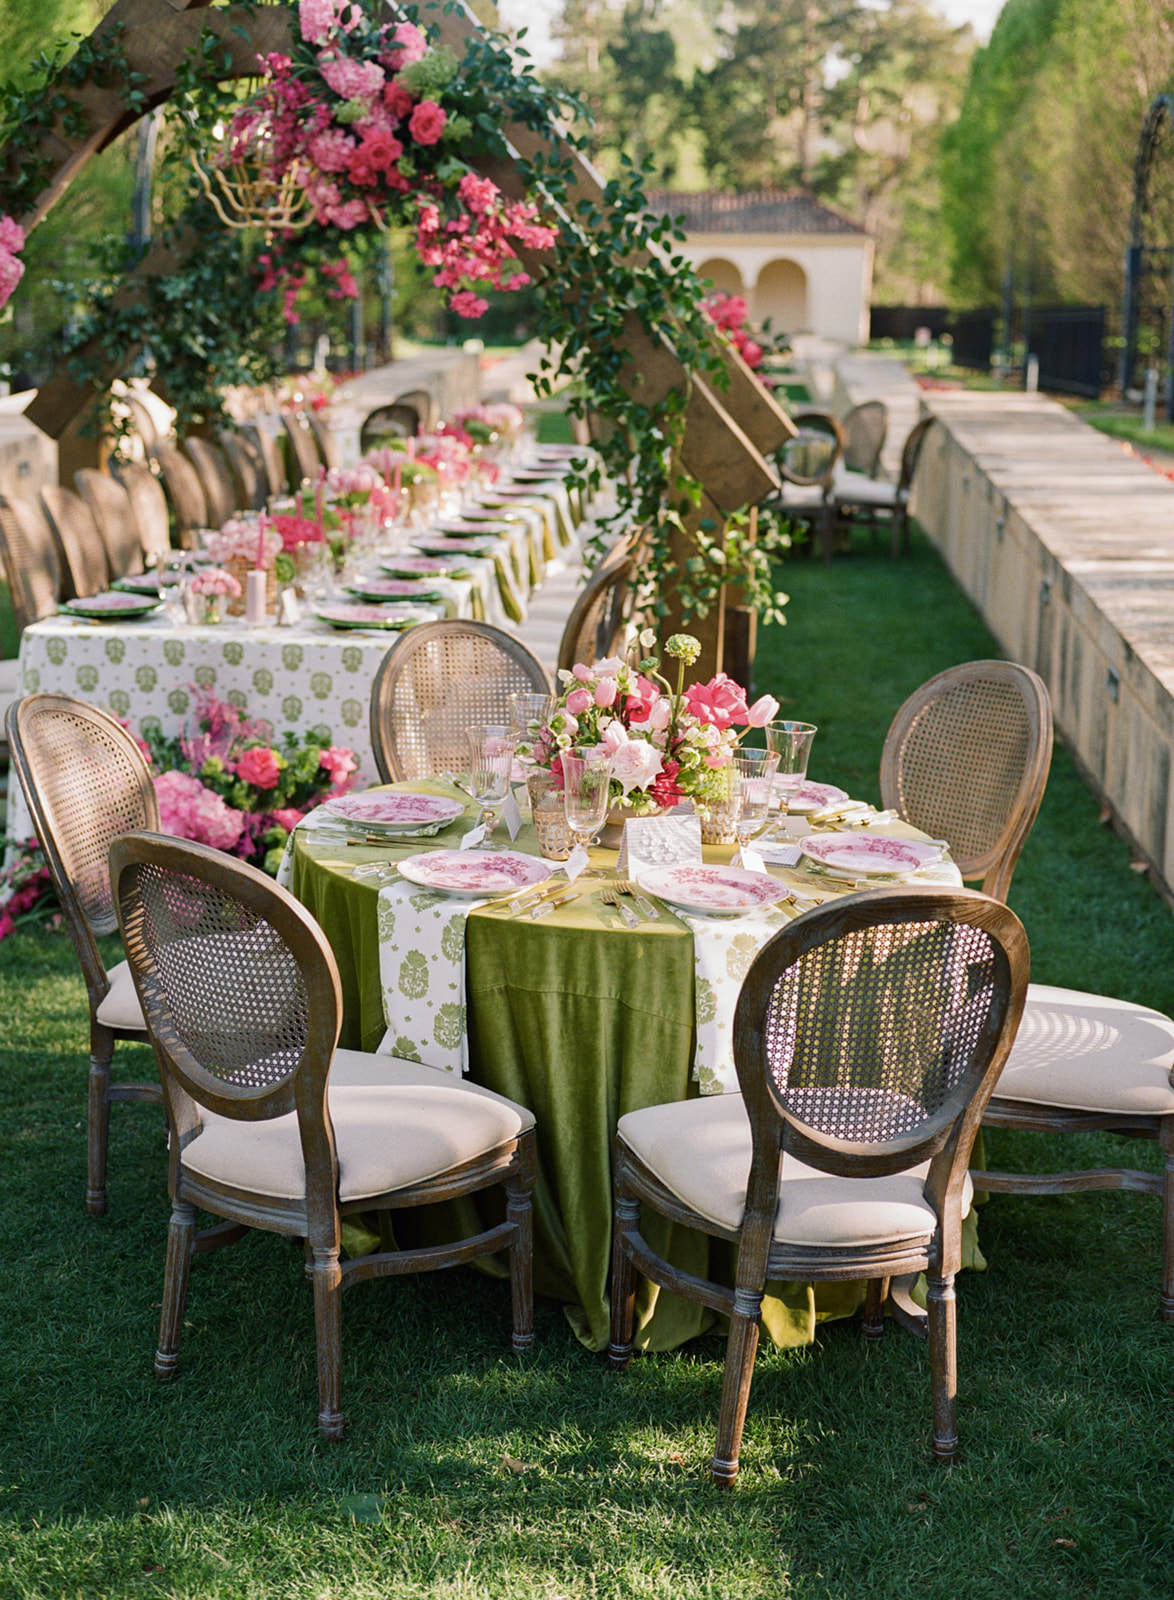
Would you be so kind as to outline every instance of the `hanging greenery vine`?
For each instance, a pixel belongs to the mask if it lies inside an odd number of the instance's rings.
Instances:
[[[71,374],[85,383],[105,370],[108,357],[146,348],[183,428],[216,419],[225,386],[269,378],[284,322],[296,318],[299,297],[311,283],[336,297],[357,293],[353,270],[364,243],[391,229],[407,230],[456,314],[474,318],[486,307],[482,289],[535,285],[546,358],[536,383],[541,393],[573,381],[572,410],[602,418],[597,448],[619,495],[619,517],[644,529],[645,577],[662,598],[671,591],[685,614],[703,615],[725,579],[737,578],[760,615],[776,617],[784,600],[770,588],[768,554],[731,525],[694,535],[693,555],[678,565],[672,550],[702,490],[678,465],[689,387],[696,376],[719,388],[727,382],[697,276],[677,249],[684,236],[646,207],[642,172],[628,163],[598,204],[575,196],[572,166],[576,137],[558,130],[582,108],[541,82],[499,34],[472,32],[460,57],[438,40],[414,5],[390,12],[377,0],[299,0],[288,54],[266,56],[248,87],[225,81],[230,65],[225,43],[206,30],[181,71],[169,106],[163,177],[173,216],[161,240],[174,246],[174,267],[123,295],[116,290],[128,262],[111,260],[93,287],[93,313],[77,331]],[[59,85],[42,109],[7,95],[0,127],[8,152],[0,205],[16,214],[29,208],[45,175],[20,170],[20,149],[56,120],[69,130],[68,84],[119,69],[118,37],[107,36],[101,52],[78,50],[62,80],[57,60],[44,63]],[[623,341],[632,319],[671,347],[686,375],[686,385],[642,400]],[[529,200],[511,201],[476,169],[488,159],[511,159],[505,129],[521,124],[543,136],[544,153],[516,163]],[[259,179],[282,225],[268,232],[239,227],[233,206]],[[128,106],[138,89],[127,70]]]

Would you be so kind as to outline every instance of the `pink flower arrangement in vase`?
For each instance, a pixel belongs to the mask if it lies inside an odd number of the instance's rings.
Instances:
[[[206,623],[218,623],[221,619],[222,602],[226,599],[239,599],[241,594],[241,584],[229,571],[217,566],[203,569],[192,578],[188,587],[188,593],[202,603],[202,620]]]
[[[684,684],[685,669],[700,656],[700,643],[690,635],[672,635],[665,644],[665,655],[678,663],[675,688],[661,673],[659,658],[639,654],[653,649],[656,635],[647,629],[636,638],[625,655],[559,670],[563,688],[555,714],[535,735],[529,748],[533,759],[561,780],[561,753],[571,747],[604,745],[611,755],[611,809],[637,815],[668,808],[687,798],[700,808],[721,803],[726,791],[726,770],[741,740],[750,729],[762,729],[778,715],[779,702],[767,694],[748,705],[746,691],[722,672],[705,683]]]

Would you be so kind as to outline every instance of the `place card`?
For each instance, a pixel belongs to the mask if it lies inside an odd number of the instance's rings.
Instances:
[[[766,868],[766,860],[764,855],[744,844],[735,854],[731,864],[748,871],[764,872]],[[796,847],[795,852],[797,857],[798,852]]]
[[[459,851],[473,848],[480,844],[486,835],[486,829],[484,823],[480,823],[461,837],[458,847]]]
[[[279,602],[277,619],[278,625],[296,626],[301,620],[302,616],[301,606],[295,590],[292,586],[288,585],[281,589]]]
[[[577,845],[567,860],[562,865],[562,869],[565,873],[569,882],[573,882],[585,869],[589,863],[589,855],[587,849],[581,845]]]
[[[522,818],[517,799],[512,788],[507,793],[502,806],[501,815],[509,833],[511,842],[516,839],[522,824]]]
[[[798,844],[784,840],[775,839],[768,841],[761,841],[758,850],[748,853],[756,856],[762,862],[766,862],[778,866],[792,867],[798,864],[801,854]]]
[[[702,860],[700,821],[695,812],[688,812],[656,817],[633,817],[626,822],[616,871],[635,875],[640,867],[699,864]]]

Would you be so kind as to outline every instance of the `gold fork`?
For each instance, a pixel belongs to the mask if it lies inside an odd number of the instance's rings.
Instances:
[[[617,885],[610,885],[600,888],[599,895],[602,902],[616,909],[627,928],[634,929],[640,926],[641,919],[623,901]]]
[[[620,895],[631,896],[639,910],[650,920],[658,920],[660,915],[659,909],[652,901],[643,894],[636,883],[629,879],[617,879],[613,886]]]

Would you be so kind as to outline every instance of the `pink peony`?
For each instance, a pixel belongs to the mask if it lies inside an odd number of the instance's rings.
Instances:
[[[757,699],[749,708],[746,717],[746,721],[750,727],[762,728],[775,720],[780,708],[779,702],[768,694]]]
[[[414,108],[409,123],[409,133],[416,143],[430,147],[438,142],[444,130],[447,120],[447,113],[433,100],[424,100]]]
[[[227,806],[223,800],[192,776],[172,769],[155,777],[154,784],[159,804],[161,829],[165,832],[225,851],[237,844],[245,827],[245,814]]]
[[[684,698],[689,711],[702,724],[725,730],[734,723],[745,724],[748,712],[744,690],[722,671],[704,685],[695,684],[686,689]]]
[[[244,782],[262,790],[273,789],[279,781],[282,763],[278,753],[268,746],[258,745],[246,749],[236,762],[236,775]]]
[[[321,767],[329,774],[334,787],[340,787],[357,769],[357,760],[353,751],[349,748],[332,746],[322,753],[320,760]]]
[[[571,714],[576,716],[588,710],[593,705],[593,697],[591,691],[585,688],[580,688],[571,692],[567,697],[565,702],[566,708]]]

